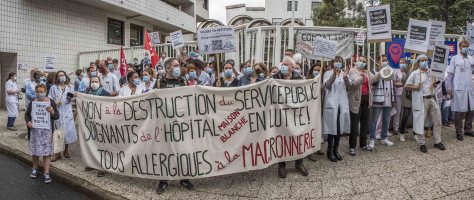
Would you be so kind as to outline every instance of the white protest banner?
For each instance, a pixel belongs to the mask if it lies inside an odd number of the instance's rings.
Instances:
[[[364,46],[365,45],[366,35],[364,32],[361,31],[357,34],[356,39],[356,45],[360,46]]]
[[[183,31],[180,30],[170,33],[171,42],[173,50],[174,49],[184,47],[184,41],[183,37],[182,32]]]
[[[109,98],[78,93],[77,99],[80,145],[83,159],[87,166],[127,176],[163,180],[188,179],[202,178],[266,168],[273,164],[303,158],[320,149],[321,135],[321,116],[320,80],[280,80],[270,79],[244,87],[232,88],[220,88],[201,86],[194,86],[155,90],[138,96]]]
[[[49,72],[56,71],[55,67],[56,59],[55,61],[55,56],[51,55],[49,57],[48,55],[45,59],[44,71]]]
[[[159,32],[153,32],[149,33],[149,34],[151,41],[153,47],[154,45],[154,47],[159,45],[161,42]]]
[[[421,54],[425,54],[427,53],[430,37],[431,23],[427,21],[423,21],[414,19],[410,19],[407,33],[407,37],[405,43],[405,48],[404,46],[405,51],[415,53]]]
[[[386,42],[392,40],[391,28],[391,24],[390,5],[383,5],[381,6],[372,6],[366,7],[367,30],[367,34],[368,42]]]
[[[313,50],[313,55],[317,57],[332,59],[334,59],[336,56],[337,43],[338,42],[327,39],[325,39],[321,37],[316,37],[315,39],[314,37],[313,45],[314,49]]]
[[[303,30],[305,31],[298,31],[296,37],[296,52],[300,53],[306,57],[314,59],[321,59],[318,57],[313,55],[314,49],[314,41],[316,37],[319,37],[332,40],[337,42],[336,51],[336,55],[348,60],[350,58],[354,55],[354,45],[356,33],[349,31],[309,31]]]
[[[235,39],[234,34],[235,36],[234,26],[222,26],[220,27],[213,27],[209,28],[199,29],[197,35],[199,50],[204,54],[213,54],[218,53],[235,52],[236,50]]]
[[[448,64],[449,50],[449,46],[443,45],[435,44],[431,65],[431,69],[434,77],[441,79],[444,79],[445,75],[445,70]]]
[[[430,39],[428,49],[428,50],[433,51],[434,49],[435,44],[437,44],[444,45],[445,37],[446,22],[442,21],[429,20],[430,24],[431,22]]]
[[[50,129],[51,124],[50,123],[50,114],[46,109],[46,107],[50,106],[50,102],[42,102],[32,101],[32,127],[35,128]]]

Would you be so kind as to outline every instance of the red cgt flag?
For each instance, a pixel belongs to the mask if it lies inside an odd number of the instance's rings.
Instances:
[[[152,46],[148,32],[145,31],[144,36],[145,34],[145,40],[144,49],[150,52],[151,61],[152,65],[152,66],[150,67],[154,69],[155,65],[158,63],[159,57],[159,56],[155,50]]]
[[[128,69],[128,65],[125,57],[123,47],[121,47],[120,56],[120,69],[119,67],[120,73],[122,77],[125,76]]]

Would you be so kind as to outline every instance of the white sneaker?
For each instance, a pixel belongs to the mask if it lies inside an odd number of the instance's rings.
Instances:
[[[416,134],[413,136],[417,143],[419,143],[418,135]]]
[[[387,138],[387,139],[382,140],[381,143],[386,145],[388,146],[392,146],[395,144],[392,142]]]
[[[405,138],[404,134],[400,134],[400,140],[401,142],[405,142]]]
[[[390,137],[393,135],[391,132],[387,132],[387,136]]]
[[[380,135],[376,135],[376,139],[379,140],[381,140],[381,136]]]
[[[369,145],[368,145],[370,149],[374,149],[375,144],[375,140],[370,140],[370,141]]]

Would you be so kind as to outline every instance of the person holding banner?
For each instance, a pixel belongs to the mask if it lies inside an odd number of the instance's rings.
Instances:
[[[336,58],[330,61],[331,65],[334,66],[333,70],[324,73],[324,80],[323,84],[326,89],[324,100],[323,129],[323,133],[327,135],[328,140],[327,157],[332,162],[342,161],[343,157],[339,154],[338,149],[342,133],[348,133],[350,130],[350,122],[349,105],[347,93],[347,87],[351,84],[347,73],[348,71],[343,71],[343,59],[337,55]]]
[[[474,83],[471,77],[474,65],[474,58],[469,55],[469,43],[467,40],[463,40],[458,44],[461,50],[460,54],[452,57],[449,65],[446,70],[448,75],[447,77],[446,84],[448,95],[452,97],[451,106],[451,111],[455,112],[454,121],[456,132],[456,137],[459,141],[463,141],[463,135],[474,137],[474,134],[472,129],[472,125],[474,117]]]
[[[238,87],[239,85],[239,80],[233,76],[234,74],[233,64],[228,62],[224,65],[224,77],[220,78],[221,79],[220,82],[215,82],[214,85],[216,87]],[[217,85],[217,83],[222,83],[219,85]]]
[[[46,85],[42,84],[35,85],[36,98],[30,102],[25,113],[25,119],[27,124],[28,132],[30,136],[29,141],[29,152],[32,157],[33,168],[30,177],[34,179],[37,178],[39,157],[42,156],[43,160],[44,171],[43,175],[45,183],[51,183],[51,178],[49,175],[50,157],[53,153],[53,140],[52,140],[54,129],[54,120],[59,120],[59,113],[55,101],[51,99],[46,96]],[[34,117],[38,113],[33,110],[33,106],[39,105],[41,104],[48,104],[45,108],[46,111],[43,116],[49,117],[49,119],[38,120],[38,117]],[[38,121],[48,123],[45,127],[39,128],[42,124]]]
[[[296,74],[297,73],[293,71],[293,67],[295,64],[294,60],[291,57],[285,56],[280,64],[280,72],[272,77],[275,79],[292,80],[301,80],[302,78]],[[308,170],[305,168],[303,159],[299,159],[295,161],[295,168],[304,176],[308,176]],[[280,178],[286,178],[287,174],[286,169],[286,162],[280,162],[279,165],[278,174]],[[259,64],[257,64],[253,66],[257,66]]]
[[[132,96],[141,94],[146,92],[146,88],[142,85],[137,72],[129,72],[127,75],[128,84],[123,86],[120,90],[119,92],[119,96]]]
[[[262,63],[257,63],[252,67],[251,65],[247,65],[242,69],[240,70],[243,71],[243,72],[244,75],[240,77],[239,82],[239,86],[244,86],[259,82],[264,80],[266,78],[263,76],[258,75],[264,71],[262,69],[266,68],[266,65]]]
[[[143,87],[144,87],[146,91],[152,91],[150,90],[155,89],[156,83],[156,79],[153,77],[157,75],[155,75],[153,70],[150,69],[146,70],[142,73],[142,81]],[[153,75],[150,75],[151,74]]]
[[[427,148],[425,144],[425,139],[424,128],[425,122],[429,119],[431,119],[433,125],[434,147],[442,150],[446,149],[441,140],[441,113],[434,91],[432,80],[432,74],[428,70],[429,65],[427,56],[423,54],[417,57],[415,62],[420,68],[411,73],[407,80],[405,88],[412,91],[413,122],[413,130],[417,135],[421,152],[427,153]]]
[[[60,119],[59,118],[59,123],[64,130],[65,134],[65,148],[63,154],[65,158],[70,158],[69,150],[68,149],[69,145],[75,142],[78,138],[76,132],[75,124],[73,116],[72,105],[72,101],[74,97],[75,93],[73,86],[70,83],[70,79],[64,71],[58,71],[55,76],[54,85],[50,88],[48,98],[55,100],[55,102],[58,107]],[[51,161],[53,162],[61,158],[61,153],[57,153]]]
[[[96,76],[95,76],[90,79],[90,88],[85,92],[88,94],[96,96],[110,96],[110,93],[109,93],[103,89],[100,82],[100,78]]]
[[[15,118],[19,116],[19,100],[18,95],[20,91],[19,90],[16,83],[17,77],[16,73],[12,72],[11,71],[8,76],[7,80],[5,84],[5,89],[6,95],[5,100],[8,113],[7,128],[9,130],[15,131],[18,129],[14,127]]]
[[[307,79],[315,79],[319,77],[320,77],[321,67],[321,62],[316,62],[318,63],[313,64],[309,69],[306,76]],[[307,158],[313,161],[317,161],[318,159],[318,155],[325,155],[325,153],[321,149],[311,155]],[[321,144],[325,143],[324,142],[324,138],[322,133],[321,135]],[[323,93],[324,88],[322,86],[321,89],[321,96],[324,96],[324,91]],[[323,106],[323,104],[320,105]]]
[[[194,65],[189,63],[189,64],[186,65],[186,67],[188,70],[188,72],[187,77],[188,77],[187,81],[187,85],[189,86],[194,85],[198,85],[197,77],[197,73],[196,68]]]
[[[110,72],[106,64],[107,61],[103,60],[102,59],[99,63],[99,70],[100,74],[98,75],[101,79],[102,85],[103,83],[102,87],[113,96],[117,96],[119,93],[120,87],[119,78]]]

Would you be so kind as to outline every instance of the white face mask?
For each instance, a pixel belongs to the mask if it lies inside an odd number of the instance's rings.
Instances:
[[[95,90],[99,89],[100,85],[99,83],[91,83],[91,87],[94,91]]]

